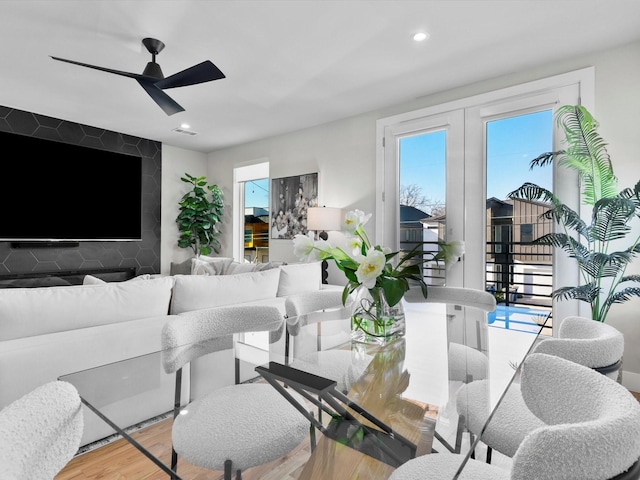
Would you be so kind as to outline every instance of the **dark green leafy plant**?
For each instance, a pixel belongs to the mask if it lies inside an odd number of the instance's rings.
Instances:
[[[531,183],[526,183],[509,194],[509,198],[533,200],[548,202],[552,206],[540,216],[553,221],[560,227],[558,232],[544,235],[532,241],[533,245],[548,245],[562,249],[577,262],[582,280],[581,285],[556,289],[553,293],[553,298],[563,300],[573,299],[589,303],[593,320],[604,322],[611,307],[617,303],[622,303],[640,295],[640,275],[625,275],[628,265],[640,251],[640,237],[631,238],[626,249],[615,251],[621,240],[626,239],[632,231],[631,222],[640,216],[640,181],[633,187],[617,191],[617,181],[605,143],[597,131],[599,124],[583,106],[563,106],[556,111],[555,120],[565,135],[566,150],[545,153],[530,162],[531,167],[549,165],[554,162],[577,172],[581,183],[582,203],[592,207],[591,224],[584,222],[578,213],[567,206],[550,191]]]
[[[185,177],[181,177],[182,182],[192,184],[192,189],[184,195],[179,202],[180,212],[176,219],[180,234],[177,245],[181,248],[192,248],[194,255],[207,255],[213,252],[219,253],[220,243],[217,237],[221,234],[219,225],[222,220],[224,207],[222,190],[216,185],[207,185],[206,176],[194,177],[185,172]]]

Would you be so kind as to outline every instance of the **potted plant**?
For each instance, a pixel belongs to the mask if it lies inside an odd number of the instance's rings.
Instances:
[[[541,216],[555,222],[559,227],[557,232],[544,235],[532,241],[533,245],[548,245],[562,249],[572,258],[576,260],[582,280],[581,285],[560,287],[552,293],[553,299],[585,301],[590,305],[592,320],[604,322],[612,306],[640,296],[640,275],[626,275],[626,268],[640,250],[640,237],[632,231],[632,222],[640,216],[640,181],[634,187],[618,190],[611,160],[606,149],[606,144],[597,131],[599,124],[583,106],[563,106],[558,109],[554,116],[558,125],[564,132],[566,149],[542,154],[530,162],[531,167],[548,165],[554,162],[577,172],[581,183],[581,202],[593,208],[589,224],[551,192],[532,183],[526,183],[509,194],[509,198],[545,201],[552,206]],[[621,245],[627,245],[623,250],[614,250]]]
[[[202,254],[207,255],[212,252],[219,253],[220,243],[217,237],[221,234],[219,225],[222,220],[224,207],[222,190],[216,185],[207,185],[206,176],[195,177],[185,172],[185,177],[181,177],[182,182],[192,184],[192,189],[183,195],[179,203],[180,212],[176,219],[180,234],[177,245],[181,248],[192,248],[195,256]]]

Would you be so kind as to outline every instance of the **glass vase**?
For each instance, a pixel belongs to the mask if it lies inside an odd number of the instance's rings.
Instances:
[[[405,316],[402,301],[393,306],[389,305],[382,289],[378,287],[369,290],[361,286],[355,293],[354,309],[351,318],[351,339],[357,342],[381,345],[385,345],[405,335]]]

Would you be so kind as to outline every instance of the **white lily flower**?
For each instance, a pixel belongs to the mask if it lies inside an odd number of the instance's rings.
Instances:
[[[381,251],[375,250],[371,250],[362,260],[358,268],[355,273],[359,283],[360,283],[366,288],[374,288],[377,278],[384,268],[386,261],[386,257]]]
[[[444,256],[445,266],[447,270],[451,269],[454,264],[464,255],[465,251],[465,246],[463,241],[453,241],[445,244],[441,246]]]
[[[333,247],[330,243],[321,239],[314,242],[314,247],[317,252],[318,256],[320,259],[331,256],[332,251]]]
[[[315,261],[311,259],[318,257],[317,250],[313,247],[315,246],[313,238],[313,234],[308,235],[296,234],[293,239],[293,246],[294,254],[300,261],[304,262]]]
[[[347,238],[347,250],[354,256],[361,256],[362,240],[360,237],[354,235]]]
[[[349,232],[353,232],[364,225],[370,219],[372,214],[366,214],[360,210],[356,209],[348,212],[345,216],[344,222],[345,230]]]

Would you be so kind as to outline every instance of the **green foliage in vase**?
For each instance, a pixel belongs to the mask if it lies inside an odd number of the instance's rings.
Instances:
[[[313,234],[307,235],[298,234],[293,237],[294,254],[302,261],[334,260],[337,266],[345,275],[348,281],[343,292],[343,304],[346,304],[347,297],[362,285],[367,289],[372,298],[372,305],[379,309],[382,293],[390,306],[397,305],[413,283],[419,285],[424,297],[428,295],[427,286],[422,276],[421,265],[426,263],[443,261],[448,268],[464,254],[464,243],[460,241],[438,242],[439,252],[425,252],[421,243],[402,256],[400,251],[392,251],[385,247],[372,244],[364,228],[371,216],[357,209],[347,212],[343,224],[346,235],[346,249],[333,246],[325,240],[314,240]],[[399,260],[394,265],[397,256]]]
[[[219,253],[220,247],[218,237],[221,233],[219,226],[222,220],[224,207],[222,190],[216,185],[207,185],[206,176],[195,177],[185,172],[185,177],[181,177],[182,182],[192,184],[192,189],[183,196],[178,204],[180,212],[176,219],[179,231],[178,247],[183,248],[191,248],[196,256],[201,254],[207,255],[213,252]]]
[[[633,221],[640,217],[640,181],[630,188],[618,189],[611,160],[606,148],[606,144],[598,132],[599,124],[583,106],[567,106],[559,107],[555,114],[555,121],[564,132],[566,149],[542,154],[530,162],[531,168],[556,163],[560,166],[576,171],[580,179],[582,204],[592,207],[591,219],[589,224],[550,191],[532,183],[526,183],[509,194],[509,198],[548,202],[552,206],[541,216],[558,224],[558,230],[535,239],[532,245],[548,245],[562,249],[577,262],[582,281],[580,285],[560,287],[553,292],[553,298],[561,300],[576,300],[589,303],[593,320],[604,322],[612,306],[640,296],[640,275],[626,275],[627,267],[640,251],[640,236],[633,234]],[[624,240],[626,248],[617,250]]]

